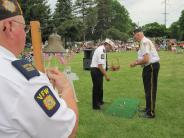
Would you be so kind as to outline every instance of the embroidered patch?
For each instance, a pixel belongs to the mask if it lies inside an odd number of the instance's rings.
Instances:
[[[39,72],[38,72],[32,64],[26,60],[15,60],[17,61],[13,61],[12,64],[15,68],[21,72],[26,78],[28,80],[36,76],[40,76]]]
[[[105,55],[103,54],[101,54],[101,59],[105,59]]]
[[[2,6],[3,4],[3,6],[6,10],[12,12],[10,13],[14,13],[16,11],[16,7],[14,3],[10,1],[6,0],[4,0]]]
[[[34,98],[36,101],[47,115],[50,117],[56,113],[60,106],[60,104],[52,92],[48,86],[44,86],[38,90],[34,97]]]

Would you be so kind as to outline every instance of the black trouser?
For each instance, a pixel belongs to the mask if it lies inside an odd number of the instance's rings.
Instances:
[[[93,108],[99,107],[100,103],[104,102],[103,101],[103,75],[99,69],[97,68],[91,68],[91,76],[93,84],[92,93],[92,100]]]
[[[154,116],[155,114],[155,104],[156,100],[157,86],[158,75],[160,67],[160,66],[159,62],[155,62],[157,63],[153,63],[143,68],[142,76],[143,80],[145,93],[146,103],[146,112],[149,116],[150,115]]]

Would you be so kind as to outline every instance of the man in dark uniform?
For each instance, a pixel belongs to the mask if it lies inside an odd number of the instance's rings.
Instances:
[[[137,65],[141,65],[143,68],[142,76],[143,80],[145,93],[146,101],[146,108],[143,110],[139,110],[145,113],[140,117],[149,118],[154,118],[155,116],[155,104],[156,100],[157,86],[158,74],[160,66],[159,61],[160,59],[157,52],[155,47],[153,43],[149,39],[145,37],[141,29],[142,28],[139,28],[134,30],[134,38],[138,41],[140,42],[140,47],[138,51],[138,59],[132,63],[131,62],[130,67],[134,67]]]
[[[99,110],[100,109],[100,105],[104,104],[103,97],[103,75],[107,81],[110,81],[109,75],[108,77],[106,70],[107,72],[107,54],[106,52],[110,50],[114,45],[114,44],[110,39],[106,39],[103,45],[100,45],[95,51],[92,58],[91,67],[91,74],[93,85],[92,95],[92,99],[93,109]]]

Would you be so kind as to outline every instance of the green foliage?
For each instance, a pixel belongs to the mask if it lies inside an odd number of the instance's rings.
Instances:
[[[95,1],[93,0],[76,0],[75,3],[74,8],[74,12],[73,12],[76,17],[81,21],[82,21],[82,25],[83,41],[87,40],[86,39],[86,35],[89,34],[87,35],[91,36],[92,32],[93,29],[96,24],[97,12],[96,14]]]
[[[127,41],[129,37],[126,33],[121,32],[117,29],[113,27],[111,28],[106,30],[106,32],[105,36],[108,38],[110,38],[114,40],[118,40]]]
[[[171,24],[170,28],[169,29],[171,37],[172,38],[174,38],[178,40],[183,41],[184,39],[184,9],[181,13],[181,15],[178,21],[175,22]]]
[[[80,32],[80,28],[83,28],[80,26],[80,22],[76,21],[78,20],[72,19],[74,20],[67,20],[63,22],[62,23],[58,28],[58,34],[61,34],[59,35],[64,36],[66,42],[69,41],[73,40],[74,41],[78,40],[78,38],[79,40],[81,36]]]
[[[85,31],[86,35],[86,39],[89,40],[93,39],[93,36],[96,24],[97,24],[97,9],[95,6],[94,8],[90,8],[89,11],[89,13],[86,17],[86,21],[85,19],[86,25],[86,30]]]
[[[95,27],[95,33],[96,39],[99,39],[99,36],[102,40],[103,39],[106,37],[104,36],[105,30],[106,30],[110,28],[111,16],[111,0],[97,0],[97,11],[98,15],[97,20],[97,25]]]
[[[51,17],[51,11],[47,3],[49,0],[37,0],[31,1],[23,0],[19,0],[24,13],[24,16],[27,23],[32,20],[39,20],[42,28],[42,35],[43,41],[47,40],[49,35],[53,32],[53,29],[56,29],[59,34],[67,41],[86,40],[99,39],[103,39],[108,36],[112,36],[112,38],[123,40],[126,40],[128,36],[132,30],[133,23],[129,17],[128,11],[116,0],[78,0],[74,1],[70,0],[57,0],[56,7],[54,12]],[[27,36],[30,43],[31,36]],[[72,2],[75,2],[73,6]],[[112,34],[109,33],[112,32]]]
[[[72,18],[72,4],[71,0],[57,0],[56,7],[55,11],[53,15],[54,23],[56,28],[61,25],[64,21],[69,20],[73,19]]]
[[[120,4],[119,0],[78,0],[72,1],[74,0],[57,0],[56,8],[52,16],[51,14],[51,10],[48,4],[48,0],[18,0],[22,8],[27,25],[30,21],[35,20],[40,21],[42,34],[42,38],[43,42],[48,39],[48,36],[53,32],[53,28],[59,29],[58,32],[65,40],[69,40],[73,41],[77,40],[81,41],[82,40],[103,39],[106,37],[110,37],[114,39],[127,40],[127,37],[130,37],[134,27],[135,29],[136,25],[130,18],[127,10],[124,6]],[[174,38],[178,40],[184,40],[184,10],[183,10],[180,17],[178,21],[174,22],[168,30],[164,25],[162,25],[155,22],[143,26],[145,31],[145,35],[151,37],[161,37],[165,36],[168,38]],[[27,37],[27,43],[31,41],[30,33]],[[70,36],[72,38],[67,38]],[[74,5],[71,3],[74,2]]]
[[[179,19],[180,31],[180,40],[184,40],[184,9],[181,13],[181,15]]]
[[[95,7],[95,3],[94,0],[76,0],[75,2],[74,9],[74,13],[75,15],[83,20],[83,22],[85,22],[85,18],[89,13],[91,9],[91,8]]]
[[[52,30],[52,27],[50,30],[49,26],[51,22],[50,20],[51,18],[51,11],[47,0],[19,0],[20,4],[22,8],[25,20],[27,24],[31,21],[32,21],[36,20],[40,22],[42,30],[42,40],[44,41],[48,39],[48,37]],[[30,41],[30,36],[28,36],[28,41]]]
[[[169,29],[171,33],[171,38],[174,38],[178,40],[180,37],[180,29],[179,22],[176,22],[172,23],[172,24]]]
[[[127,33],[131,31],[132,31],[132,22],[129,16],[129,13],[128,12],[123,5],[122,5],[117,1],[113,1],[112,4],[112,10],[111,14],[112,12],[111,18],[112,18],[111,22],[111,26],[115,27],[117,29],[121,32]]]
[[[106,35],[108,31],[110,34],[109,28],[111,31],[114,27],[113,32],[116,32],[116,36],[114,36],[114,38],[122,40],[127,40],[127,37],[133,29],[133,24],[129,16],[129,14],[125,7],[120,4],[117,0],[105,0],[107,1],[101,0],[97,0],[98,2],[97,8],[98,12],[97,24],[95,28],[95,33],[96,39],[99,39],[99,36],[102,40],[103,39],[107,36]],[[118,36],[121,35],[122,33],[122,36]],[[116,31],[115,30],[116,28]],[[117,31],[118,30],[120,31]]]
[[[59,35],[60,35],[64,38],[65,42],[65,47],[67,47],[67,42],[72,40],[73,41],[77,39],[80,36],[79,33],[80,26],[79,28],[76,20],[72,15],[72,1],[70,0],[58,0],[56,4],[56,8],[54,13],[53,16],[55,26]]]
[[[151,37],[159,37],[168,36],[167,31],[165,25],[161,25],[156,22],[148,24],[147,24],[143,26],[143,29],[146,36]]]

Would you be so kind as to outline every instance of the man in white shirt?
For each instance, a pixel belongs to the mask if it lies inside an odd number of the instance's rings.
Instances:
[[[35,67],[26,60],[21,60],[17,58],[24,48],[25,44],[25,40],[26,34],[29,30],[29,27],[25,23],[19,4],[16,0],[0,0],[0,89],[1,87],[0,96],[0,138],[62,138],[75,137],[78,124],[78,115],[77,106],[73,95],[72,88],[69,82],[66,78],[65,75],[56,69],[51,69],[47,70],[47,75],[40,72],[35,69]],[[52,80],[59,93],[62,93],[62,97],[59,97],[58,93],[54,89],[49,80]]]
[[[103,97],[103,75],[107,81],[110,81],[110,79],[108,75],[107,74],[107,52],[111,50],[114,45],[114,44],[110,39],[106,39],[103,45],[101,45],[95,50],[92,58],[91,67],[91,76],[93,84],[92,97],[92,105],[93,109],[98,110],[100,109],[100,106],[104,104]]]
[[[132,63],[131,62],[130,67],[134,67],[138,65],[141,65],[143,68],[142,76],[143,80],[145,93],[146,103],[146,108],[143,110],[139,110],[142,111],[144,114],[140,116],[142,117],[147,118],[154,118],[155,116],[155,106],[157,89],[157,85],[158,75],[160,67],[160,62],[159,64],[160,59],[157,52],[155,47],[153,43],[149,39],[145,37],[141,29],[142,28],[138,28],[134,30],[134,38],[138,41],[140,42],[140,47],[138,51],[138,59]]]

